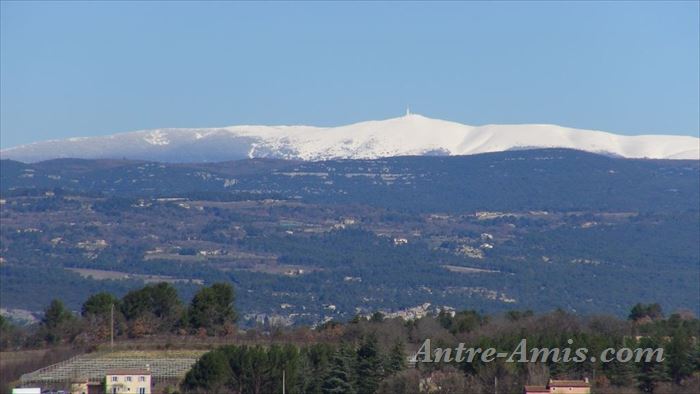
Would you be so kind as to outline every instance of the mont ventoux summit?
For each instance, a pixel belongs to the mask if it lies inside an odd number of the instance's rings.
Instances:
[[[255,158],[270,158],[300,160],[363,159],[410,155],[465,155],[521,149],[542,148],[568,148],[627,158],[674,159],[700,159],[700,138],[687,136],[653,135],[626,136],[600,131],[584,130],[544,124],[500,125],[471,126],[449,121],[433,119],[407,111],[405,116],[379,121],[366,121],[338,127],[244,125],[214,128],[169,128],[137,131],[97,137],[85,137],[43,141],[0,150],[1,158],[30,162],[59,158],[82,158],[86,159],[117,158],[171,162],[208,162]]]

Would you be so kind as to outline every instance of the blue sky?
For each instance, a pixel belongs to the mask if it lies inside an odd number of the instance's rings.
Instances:
[[[7,147],[44,139],[106,134],[155,127],[202,127],[241,124],[296,124],[335,125],[400,116],[407,105],[422,115],[476,125],[491,123],[550,123],[630,134],[700,134],[700,26],[698,2],[577,2],[360,3],[94,2],[1,2],[0,111],[0,145]]]

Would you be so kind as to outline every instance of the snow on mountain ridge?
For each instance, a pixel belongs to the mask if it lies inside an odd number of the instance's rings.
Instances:
[[[625,136],[600,131],[584,130],[543,124],[470,126],[454,122],[428,118],[414,113],[402,117],[376,121],[368,121],[335,127],[242,125],[217,128],[167,128],[121,133],[103,137],[85,137],[39,142],[7,149],[0,151],[1,157],[30,162],[62,157],[83,158],[126,158],[177,162],[192,161],[216,161],[259,157],[310,160],[343,159],[368,159],[404,155],[420,155],[433,154],[464,155],[511,150],[521,148],[569,148],[630,158],[677,159],[700,159],[700,139],[688,136],[651,135]]]

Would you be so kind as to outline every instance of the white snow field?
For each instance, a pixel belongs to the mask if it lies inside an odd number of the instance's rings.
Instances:
[[[89,137],[44,141],[0,150],[1,158],[30,162],[59,158],[120,158],[174,162],[220,161],[247,158],[272,158],[306,160],[346,159],[365,159],[409,155],[464,155],[520,149],[545,148],[568,148],[629,158],[674,159],[700,159],[700,139],[692,136],[650,135],[626,136],[600,131],[584,130],[544,124],[525,124],[472,126],[411,114],[400,117],[377,121],[368,121],[337,127],[243,125],[218,128],[174,128],[136,131],[98,137]]]

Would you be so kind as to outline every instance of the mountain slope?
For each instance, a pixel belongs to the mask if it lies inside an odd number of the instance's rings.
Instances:
[[[638,136],[623,136],[605,132],[575,129],[552,125],[488,125],[475,127],[413,114],[387,120],[362,122],[338,127],[289,126],[260,126],[248,125],[214,128],[145,130],[100,137],[75,138],[40,142],[1,150],[2,158],[30,162],[59,158],[119,158],[176,162],[206,162],[232,160],[247,158],[268,158],[314,160],[343,159],[367,159],[411,155],[462,155],[532,148],[567,148],[632,158],[675,159],[700,159],[700,139],[688,136],[646,135]]]
[[[697,211],[700,189],[700,162],[687,160],[653,160],[613,158],[569,149],[531,149],[453,157],[409,156],[379,159],[337,160],[310,162],[263,159],[246,160],[217,163],[173,163],[64,159],[28,164],[5,160],[0,163],[0,193],[23,194],[32,189],[49,190],[59,189],[72,192],[137,197],[177,197],[227,199],[250,198],[290,198],[325,204],[360,204],[414,212],[451,212],[489,210],[512,211],[518,210],[602,211]]]

